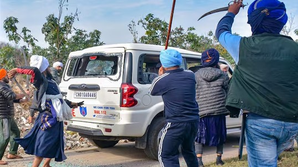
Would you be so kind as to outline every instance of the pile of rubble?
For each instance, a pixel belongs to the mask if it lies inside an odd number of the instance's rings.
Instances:
[[[31,104],[30,100],[29,102],[21,104],[16,103],[15,106],[15,119],[21,133],[21,137],[24,137],[30,130],[33,126],[33,124],[31,124],[26,120],[29,116],[29,108]],[[65,150],[71,150],[81,148],[91,147],[92,145],[87,138],[83,138],[77,133],[65,130],[64,134],[65,138]],[[11,82],[10,84],[14,92],[19,93],[21,93],[21,91],[18,87],[14,82]],[[26,82],[25,84],[25,80],[21,78],[17,78],[18,81],[23,88],[25,88]],[[30,94],[29,95],[32,100],[34,87],[30,85],[29,89]],[[19,151],[20,154],[24,153],[24,151],[22,147],[21,148],[20,146]]]

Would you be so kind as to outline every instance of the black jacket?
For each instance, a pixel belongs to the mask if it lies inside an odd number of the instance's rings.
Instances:
[[[0,118],[10,118],[14,117],[14,102],[18,102],[20,100],[15,100],[16,96],[16,95],[12,90],[8,84],[3,82],[0,82]]]

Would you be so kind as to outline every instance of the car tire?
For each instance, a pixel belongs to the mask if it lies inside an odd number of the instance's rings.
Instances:
[[[117,141],[113,141],[101,140],[89,139],[90,142],[94,145],[101,148],[109,148],[114,146],[118,143],[118,139]]]
[[[159,144],[161,136],[161,131],[165,124],[165,118],[163,117],[158,117],[153,120],[150,126],[149,132],[148,135],[147,143],[146,147],[144,151],[147,156],[152,159],[157,160],[158,160],[158,152]]]

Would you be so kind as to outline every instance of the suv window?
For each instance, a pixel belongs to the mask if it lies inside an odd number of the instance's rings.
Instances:
[[[195,72],[199,69],[202,68],[201,63],[201,59],[197,58],[185,58],[186,63],[187,67],[187,69],[192,71]]]
[[[75,59],[71,59],[70,58],[68,67],[67,72],[67,76],[72,76],[72,75],[74,72],[74,67],[77,60],[78,59],[73,58]]]
[[[90,55],[77,58],[74,58],[70,59],[68,68],[66,73],[68,77],[83,76],[97,76],[95,77],[102,76],[112,76],[117,74],[118,70],[118,64],[119,56],[118,54],[114,56],[98,55]]]
[[[144,54],[139,57],[138,70],[138,82],[141,84],[151,84],[154,78],[156,78],[158,75],[158,71],[161,65],[159,59],[159,55],[152,55]]]
[[[233,72],[231,68],[229,66],[227,73],[230,79],[232,76]],[[228,65],[224,62],[219,62],[219,66],[223,65],[221,64]]]

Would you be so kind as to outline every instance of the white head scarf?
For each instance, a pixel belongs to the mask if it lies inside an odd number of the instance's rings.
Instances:
[[[30,59],[30,66],[38,68],[41,72],[43,72],[48,68],[49,64],[48,60],[45,57],[37,55],[32,55]]]
[[[58,61],[58,62],[53,63],[53,67],[55,68],[59,66],[62,67],[63,67],[63,63]]]

